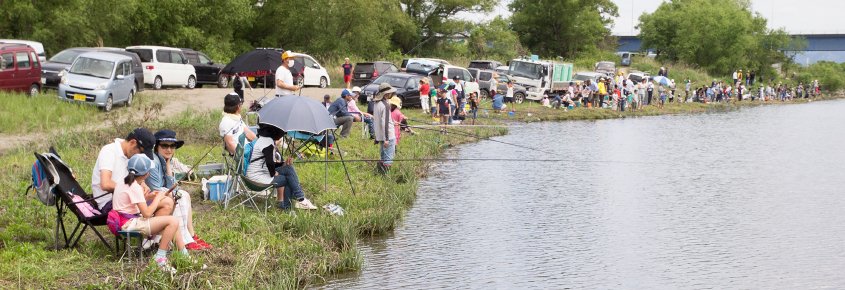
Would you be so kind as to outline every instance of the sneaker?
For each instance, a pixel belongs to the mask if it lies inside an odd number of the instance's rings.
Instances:
[[[176,269],[169,265],[169,260],[165,257],[161,257],[163,258],[156,258],[155,261],[159,269],[160,269],[165,272],[172,274],[176,274]]]
[[[212,249],[213,247],[209,244],[203,240],[201,239],[196,235],[195,234],[192,238],[194,239],[196,243],[197,243],[201,246],[207,249]]]
[[[301,201],[297,202],[295,205],[296,208],[301,209],[310,210],[314,210],[318,208],[312,203],[311,202],[311,201],[306,198]]]
[[[197,242],[193,242],[186,245],[185,244],[185,248],[191,251],[199,251],[207,249]]]

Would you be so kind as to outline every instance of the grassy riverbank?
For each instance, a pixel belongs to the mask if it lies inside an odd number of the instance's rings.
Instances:
[[[20,193],[28,185],[33,151],[44,152],[52,144],[73,169],[80,183],[89,189],[91,171],[100,147],[125,134],[139,124],[152,129],[172,128],[188,143],[176,154],[185,164],[192,164],[211,146],[220,146],[216,131],[220,111],[202,113],[188,112],[167,120],[147,120],[148,116],[135,116],[117,120],[105,128],[73,134],[52,133],[46,142],[11,150],[0,156],[0,186],[7,189],[0,194],[0,288],[72,288],[93,286],[97,288],[136,287],[167,289],[178,287],[209,288],[294,288],[321,282],[329,275],[358,269],[362,261],[355,247],[358,238],[384,234],[393,230],[401,220],[405,211],[415,200],[418,179],[426,174],[426,164],[419,162],[398,162],[387,176],[374,174],[374,164],[363,162],[347,163],[355,190],[355,196],[350,190],[340,163],[329,163],[328,190],[323,189],[325,166],[321,163],[298,163],[297,168],[307,196],[317,204],[337,203],[347,211],[344,217],[330,216],[324,210],[287,213],[271,209],[266,216],[252,208],[224,210],[218,204],[199,200],[198,190],[194,187],[195,228],[203,238],[214,245],[216,249],[194,254],[209,267],[203,270],[180,263],[179,274],[173,277],[162,274],[145,263],[121,263],[90,233],[85,236],[77,249],[52,251],[55,208],[41,205],[32,195],[24,196]],[[397,158],[434,157],[455,144],[476,141],[472,138],[446,136],[419,129],[416,136],[404,136],[398,148]],[[356,124],[351,138],[340,141],[346,159],[372,159],[378,156],[377,148],[370,140],[362,137],[360,124]],[[477,129],[461,128],[460,130],[486,136],[506,134],[507,129],[486,127]],[[215,148],[205,162],[221,162],[221,150]],[[409,111],[411,118],[423,118],[418,113]],[[75,222],[72,214],[66,218],[66,223]]]

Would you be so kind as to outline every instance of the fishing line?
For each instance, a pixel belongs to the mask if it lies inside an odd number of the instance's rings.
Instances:
[[[408,158],[404,159],[400,158],[391,160],[395,162],[455,162],[459,161],[508,162],[561,162],[584,163],[611,163],[634,164],[665,164],[667,163],[628,161],[596,160],[582,160],[560,159],[533,159],[511,158]],[[379,162],[384,160],[378,159],[348,159],[344,160],[298,160],[293,163],[332,163],[355,162]]]
[[[475,138],[479,140],[486,140],[494,142],[512,146],[524,149],[534,150],[542,153],[551,154],[557,154],[552,152],[513,143],[486,138],[481,137],[475,134],[458,130],[446,130],[444,131],[440,129],[426,128],[417,126],[407,125],[407,127],[412,128],[423,130],[431,131],[435,131],[447,134],[451,134],[461,136]],[[408,120],[419,123],[426,123],[408,118]],[[448,127],[447,125],[443,127]]]

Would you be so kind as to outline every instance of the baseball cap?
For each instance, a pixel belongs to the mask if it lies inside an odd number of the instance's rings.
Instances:
[[[155,166],[150,158],[143,154],[136,154],[131,157],[128,162],[127,168],[128,172],[137,176],[141,176],[146,174],[156,167]]]
[[[345,89],[344,89],[341,94],[341,96],[342,98],[347,96],[352,95],[349,90]]]
[[[137,128],[130,132],[126,139],[128,141],[132,140],[136,140],[138,146],[143,148],[143,152],[149,159],[153,159],[153,148],[155,144],[155,139],[152,133],[148,130],[144,128]]]

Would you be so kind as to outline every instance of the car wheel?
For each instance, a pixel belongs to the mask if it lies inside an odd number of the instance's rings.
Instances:
[[[320,88],[326,88],[328,86],[328,82],[326,78],[327,77],[321,77],[320,82]]]
[[[480,90],[480,96],[482,100],[485,100],[490,98],[490,92],[489,92],[486,90]]]
[[[153,88],[153,89],[158,90],[160,90],[161,89],[163,84],[162,79],[160,76],[157,76],[154,81]]]
[[[102,109],[106,112],[110,112],[112,110],[113,106],[113,96],[111,95],[110,94],[107,98],[106,102]]]
[[[29,92],[29,96],[31,97],[36,96],[40,93],[40,89],[38,85],[36,84],[32,84],[30,87]]]
[[[131,107],[133,101],[135,89],[134,87],[129,93],[129,94],[125,103],[125,104],[127,107]]]
[[[218,88],[224,88],[228,87],[229,82],[229,78],[226,76],[221,74],[218,78],[218,82],[217,84]]]
[[[196,80],[194,76],[189,76],[187,84],[187,88],[189,89],[193,89],[196,88],[197,82],[196,84]]]
[[[524,102],[525,98],[525,94],[521,93],[517,93],[515,94],[514,95],[514,102],[518,104],[520,104]]]

